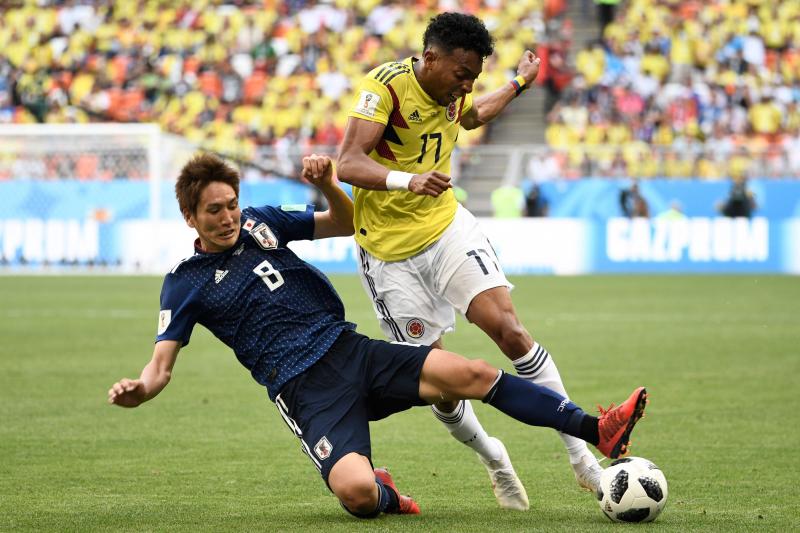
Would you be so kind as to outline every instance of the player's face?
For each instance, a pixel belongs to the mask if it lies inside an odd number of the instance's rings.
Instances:
[[[432,65],[435,87],[433,97],[440,105],[445,106],[472,92],[474,82],[482,70],[482,59],[475,51],[468,51],[458,48],[449,53],[438,51],[435,60]]]
[[[187,219],[188,225],[197,231],[203,251],[214,253],[226,250],[235,245],[239,237],[241,212],[236,194],[233,188],[226,183],[215,181],[206,186],[201,193],[196,212]]]

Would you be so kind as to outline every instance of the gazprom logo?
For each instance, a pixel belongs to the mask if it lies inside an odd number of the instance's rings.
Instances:
[[[697,218],[674,219],[616,218],[608,220],[606,227],[606,251],[608,259],[614,262],[655,262],[664,263],[685,261],[694,262],[766,262],[769,257],[769,221],[765,218]]]

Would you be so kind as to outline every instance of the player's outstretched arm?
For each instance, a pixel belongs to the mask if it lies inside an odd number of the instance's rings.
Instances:
[[[408,172],[391,171],[368,156],[375,148],[383,135],[385,124],[349,117],[337,163],[337,172],[340,180],[363,189],[376,190],[408,190],[416,194],[437,197],[451,187],[450,176],[437,171],[429,171],[417,174]]]
[[[354,234],[353,217],[353,203],[349,197],[336,183],[333,179],[333,164],[329,156],[313,154],[302,159],[303,169],[301,175],[322,192],[328,202],[329,210],[314,213],[315,226],[314,233],[314,239],[338,236],[348,236]]]
[[[468,130],[479,127],[493,120],[515,97],[532,84],[538,74],[540,60],[531,50],[526,50],[519,62],[517,72],[517,77],[496,90],[475,100],[472,108],[462,117],[461,126]]]
[[[143,369],[139,379],[124,378],[113,384],[108,392],[108,402],[123,407],[136,407],[142,403],[151,399],[161,392],[170,381],[172,368],[173,368],[181,345],[180,341],[164,340],[156,343],[151,361]]]

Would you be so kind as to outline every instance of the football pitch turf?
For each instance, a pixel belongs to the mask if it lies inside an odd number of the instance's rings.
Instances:
[[[661,466],[669,482],[668,506],[654,524],[627,526],[608,522],[591,494],[577,489],[560,439],[550,430],[525,426],[478,402],[472,402],[486,429],[504,441],[532,502],[526,513],[500,511],[497,507],[484,469],[472,452],[452,439],[426,408],[416,408],[372,425],[374,465],[389,467],[401,491],[413,495],[422,508],[421,516],[384,516],[369,522],[358,521],[342,511],[266,396],[226,347],[197,325],[190,345],[180,353],[171,383],[157,399],[128,411],[105,403],[108,386],[121,377],[137,377],[152,353],[161,277],[22,277],[0,276],[0,531],[460,531],[585,531],[640,527],[655,531],[787,531],[800,529],[797,444],[800,437],[800,279],[792,276],[515,277],[514,300],[523,323],[553,354],[572,400],[594,413],[594,405],[622,401],[636,385],[647,385],[651,399],[646,417],[634,431],[632,452]],[[445,337],[447,348],[512,369],[496,347],[479,330],[460,319],[456,332]],[[377,321],[356,277],[332,278],[346,305],[347,317],[364,333],[379,337]]]

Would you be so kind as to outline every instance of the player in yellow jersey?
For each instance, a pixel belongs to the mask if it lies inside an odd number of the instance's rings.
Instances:
[[[338,160],[338,176],[354,186],[354,228],[360,256],[360,275],[385,335],[392,340],[442,346],[441,335],[454,329],[456,309],[488,334],[513,363],[519,376],[568,396],[549,352],[536,343],[518,319],[510,297],[511,284],[506,280],[492,247],[472,215],[455,201],[450,179],[450,157],[461,127],[472,130],[489,122],[537,78],[540,60],[529,50],[522,55],[515,78],[497,90],[474,100],[470,94],[485,58],[493,53],[493,40],[481,21],[472,15],[444,13],[432,18],[424,34],[422,57],[382,64],[364,77],[356,91]],[[503,444],[483,430],[468,401],[437,403],[432,409],[454,437],[474,449],[488,470],[498,502],[502,508],[526,510],[529,504],[525,489],[515,473]],[[584,441],[562,434],[579,485],[594,491],[602,470]]]

